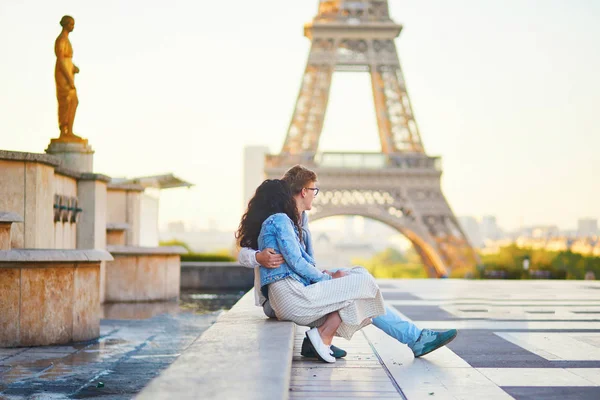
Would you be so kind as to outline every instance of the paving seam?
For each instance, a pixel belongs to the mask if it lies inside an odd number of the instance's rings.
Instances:
[[[148,345],[157,335],[156,334],[149,337],[133,349],[122,356],[111,364],[111,367],[125,360],[130,358],[132,355]],[[68,394],[68,396],[72,396],[77,394],[83,389],[89,386],[89,384],[99,377],[107,374],[106,371],[112,369],[107,367],[102,371],[89,380],[72,393]]]
[[[90,341],[78,342],[72,344],[85,344],[85,346],[72,353],[72,355],[79,353],[83,351],[87,348],[96,343],[100,341],[100,339],[107,337],[117,332],[120,329],[114,329],[106,334]],[[38,377],[55,366],[52,364],[44,369],[32,375],[33,377]],[[32,348],[30,347],[23,349],[23,351],[16,353],[8,357],[1,360],[0,359],[0,363],[8,358],[24,353]],[[19,384],[22,380],[18,380],[11,383],[12,384]],[[8,370],[3,372],[3,374],[13,369],[11,365]],[[77,391],[68,396],[75,394],[81,390],[80,387]],[[23,380],[31,379],[29,377]],[[4,393],[3,390],[0,394]],[[94,377],[95,380],[98,377]]]
[[[402,390],[385,364],[371,341],[365,333],[361,329],[361,332],[369,344],[370,347],[390,380],[392,384],[400,395],[404,400],[408,400]]]

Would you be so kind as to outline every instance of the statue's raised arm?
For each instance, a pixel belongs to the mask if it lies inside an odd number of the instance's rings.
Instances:
[[[60,134],[60,139],[81,139],[73,133],[73,125],[78,104],[78,99],[73,75],[79,72],[79,68],[72,63],[73,51],[69,38],[69,33],[73,31],[75,24],[74,18],[70,16],[63,16],[60,22],[62,30],[55,42],[55,52],[56,56],[55,77],[58,106],[58,115]]]

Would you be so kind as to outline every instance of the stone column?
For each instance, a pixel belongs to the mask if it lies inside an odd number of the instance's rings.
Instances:
[[[78,193],[79,206],[82,210],[77,228],[77,249],[93,249],[104,250],[106,247],[106,229],[107,183],[110,179],[109,177],[97,174],[82,174],[82,176],[78,181],[77,193]],[[104,302],[105,274],[105,262],[102,261],[100,267],[100,303]]]

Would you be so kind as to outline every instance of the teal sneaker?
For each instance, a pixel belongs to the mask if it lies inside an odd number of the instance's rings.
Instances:
[[[427,329],[423,329],[420,336],[411,348],[415,358],[417,358],[427,354],[451,342],[456,337],[458,333],[456,329],[446,330],[448,331],[437,332]]]
[[[317,354],[309,340],[305,337],[303,341],[301,351],[301,356],[309,358],[317,358]],[[333,345],[329,348],[331,348],[333,355],[336,359],[345,357],[348,353],[344,350]]]

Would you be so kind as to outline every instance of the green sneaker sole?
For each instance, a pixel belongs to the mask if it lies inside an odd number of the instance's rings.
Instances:
[[[433,346],[422,353],[418,355],[414,355],[416,359],[417,358],[421,357],[430,353],[448,344],[453,341],[456,337],[459,331],[455,331],[454,335],[451,336],[447,338],[443,341],[438,343],[437,342],[435,346]]]

